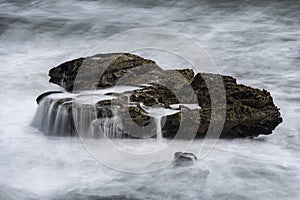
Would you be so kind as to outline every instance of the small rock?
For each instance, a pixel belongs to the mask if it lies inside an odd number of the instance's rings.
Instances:
[[[191,165],[198,159],[196,155],[192,153],[180,152],[176,152],[174,155],[174,159],[175,159],[174,163],[176,167],[186,166],[190,166]]]

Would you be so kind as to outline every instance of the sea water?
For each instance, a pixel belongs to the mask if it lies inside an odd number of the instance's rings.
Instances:
[[[298,1],[198,1],[194,0],[182,1],[129,1],[115,0],[111,1],[75,0],[66,1],[50,0],[6,1],[0,0],[0,90],[0,199],[67,199],[95,197],[107,197],[115,195],[125,195],[130,198],[145,199],[300,199],[300,161],[299,156],[300,146],[300,73],[299,69],[300,51],[300,19],[299,15],[300,5]],[[136,174],[125,173],[108,167],[94,159],[84,147],[77,137],[55,137],[47,136],[30,125],[37,109],[35,99],[40,93],[51,90],[63,90],[57,86],[48,83],[48,70],[67,60],[88,55],[97,44],[111,35],[133,28],[150,27],[155,26],[171,29],[185,34],[201,44],[208,52],[216,63],[220,73],[235,76],[239,83],[269,90],[274,98],[275,104],[280,107],[284,122],[278,126],[272,135],[259,137],[253,140],[220,140],[208,156],[189,167],[177,168],[168,167],[152,173]],[[155,148],[155,144],[148,143],[139,145],[142,151]],[[181,65],[169,59],[171,67],[176,68]],[[165,58],[154,57],[158,62]],[[178,146],[183,145],[184,141],[178,141]]]

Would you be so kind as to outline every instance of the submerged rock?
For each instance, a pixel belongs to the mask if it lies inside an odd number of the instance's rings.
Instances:
[[[176,167],[189,166],[191,165],[198,159],[196,155],[192,153],[180,152],[176,152],[174,155],[174,166]]]
[[[157,122],[154,116],[149,116],[141,105],[151,107],[155,106],[179,111],[174,114],[166,115],[160,118],[163,137],[170,138],[174,137],[188,139],[195,138],[202,138],[206,136],[209,126],[212,122],[217,123],[219,119],[218,113],[212,116],[212,109],[211,94],[207,84],[213,85],[218,79],[223,81],[225,93],[214,91],[214,96],[226,96],[226,103],[217,102],[216,111],[226,109],[224,126],[220,138],[229,138],[255,137],[261,134],[266,135],[270,134],[282,120],[279,110],[274,104],[272,97],[268,91],[252,88],[238,83],[233,77],[216,74],[199,73],[195,75],[192,69],[174,70],[163,70],[153,61],[142,58],[138,56],[126,53],[115,53],[111,54],[99,54],[91,57],[81,58],[66,62],[54,68],[49,71],[50,81],[61,86],[76,95],[59,99],[51,100],[52,91],[39,96],[37,102],[48,108],[39,108],[39,119],[42,118],[40,123],[34,123],[38,126],[56,127],[50,131],[54,132],[65,126],[64,130],[69,132],[62,135],[76,135],[77,130],[75,126],[77,120],[82,122],[85,129],[93,129],[94,133],[99,129],[109,129],[106,134],[140,138],[155,137],[158,132],[153,122]],[[100,99],[92,103],[85,101],[78,101],[75,99],[84,96],[93,98],[93,93],[83,92],[87,90],[95,90],[104,92]],[[133,85],[137,88],[119,91],[112,88],[121,85]],[[192,124],[180,130],[180,136],[177,135],[181,123]],[[196,132],[192,127],[197,126]],[[54,124],[58,120],[60,125]],[[173,105],[178,105],[177,109]],[[60,117],[60,121],[56,118]]]

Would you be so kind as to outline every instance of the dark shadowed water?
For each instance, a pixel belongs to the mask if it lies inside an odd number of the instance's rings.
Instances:
[[[110,1],[76,0],[63,1],[59,0],[40,1],[0,0],[0,160],[0,200],[51,199],[93,199],[117,195],[125,195],[130,198],[143,199],[248,199],[289,199],[296,200],[300,198],[300,44],[300,1],[203,1],[199,0],[177,1],[114,0]],[[41,92],[59,88],[48,83],[48,69],[66,60],[82,56],[88,55],[97,44],[111,35],[133,28],[145,27],[159,27],[168,28],[183,33],[197,41],[205,48],[215,61],[221,73],[235,76],[240,83],[270,90],[275,102],[281,109],[284,121],[271,135],[251,140],[220,141],[211,154],[205,159],[191,167],[163,170],[158,172],[139,175],[126,174],[108,168],[93,159],[85,150],[77,138],[55,138],[47,137],[29,125],[37,108],[35,97]],[[209,170],[209,175],[204,177],[202,169]]]

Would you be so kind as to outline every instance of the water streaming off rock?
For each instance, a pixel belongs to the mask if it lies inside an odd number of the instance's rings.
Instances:
[[[123,128],[122,119],[120,115],[120,106],[114,105],[96,106],[98,105],[92,102],[95,100],[94,92],[88,93],[83,91],[83,94],[74,94],[68,93],[50,94],[39,101],[39,105],[34,118],[32,122],[32,126],[37,128],[48,136],[78,136],[82,137],[99,138],[107,137],[108,138],[124,138],[131,134],[125,134]],[[178,105],[171,106],[177,109],[176,110],[163,108],[164,107],[154,107],[154,108],[142,105],[141,108],[144,109],[146,115],[155,119],[154,121],[156,129],[154,134],[158,142],[162,142],[163,135],[162,132],[162,118],[180,112],[178,103]],[[105,95],[104,93],[110,90],[105,89],[105,90],[96,96],[101,100],[114,99],[115,97]],[[125,85],[124,89],[127,89]],[[192,106],[195,108],[198,106]]]

